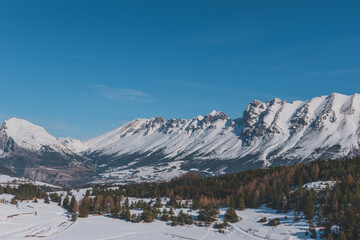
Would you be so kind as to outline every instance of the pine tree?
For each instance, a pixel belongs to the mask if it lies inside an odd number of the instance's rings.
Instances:
[[[46,194],[44,199],[44,203],[49,204],[50,202],[48,195]]]
[[[245,203],[242,197],[241,199],[240,197],[238,205],[238,210],[244,210],[245,208]]]
[[[167,212],[166,208],[164,208],[162,214],[161,218],[159,219],[162,221],[167,221],[165,222],[169,221],[170,217],[168,213]]]
[[[172,216],[171,219],[171,226],[177,226],[178,224],[178,218],[176,216]]]
[[[135,223],[136,221],[137,215],[136,214],[132,214],[131,217],[131,222]]]
[[[343,240],[347,240],[346,236],[343,230],[342,232],[341,230],[340,234],[340,238],[338,239]]]
[[[145,209],[142,213],[142,219],[144,222],[148,222],[149,223],[154,221],[154,216],[152,211],[148,209]]]
[[[77,219],[76,213],[72,213],[72,216],[71,221],[75,222]]]
[[[81,200],[81,203],[79,209],[79,217],[86,218],[84,217],[88,217],[89,213],[89,198],[90,197],[86,196]]]
[[[17,199],[14,197],[13,197],[10,202],[12,204],[17,205],[18,203]]]
[[[314,239],[317,239],[317,235],[316,228],[314,226],[313,219],[310,219],[309,222],[310,226],[309,227],[310,237]]]
[[[128,196],[125,200],[124,205],[125,207],[129,207],[129,201]]]
[[[155,201],[154,207],[159,208],[163,207],[162,206],[161,199],[158,195],[156,198],[156,203]]]
[[[226,218],[229,222],[234,223],[239,221],[239,219],[234,209],[232,208],[228,208],[225,214],[225,220]]]
[[[75,215],[78,209],[78,205],[76,200],[74,196],[72,196],[69,207],[68,211],[71,213],[75,213]]]
[[[66,209],[70,208],[69,207],[69,199],[68,195],[64,198],[63,203],[63,207]]]
[[[128,221],[132,220],[131,219],[131,214],[130,209],[128,206],[125,211],[126,211],[126,214],[125,219]]]
[[[169,212],[170,216],[174,216],[175,213],[174,212],[172,207],[171,207]]]
[[[223,220],[224,227],[227,227],[228,225],[228,220],[229,219],[225,218]]]
[[[199,201],[195,200],[193,200],[192,207],[193,210],[196,210],[201,208],[201,205]]]

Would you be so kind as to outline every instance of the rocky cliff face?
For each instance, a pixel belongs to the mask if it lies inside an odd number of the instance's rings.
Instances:
[[[35,164],[39,172],[26,173],[37,178],[46,178],[41,169],[60,165],[66,168],[63,177],[69,169],[79,169],[89,175],[93,176],[96,182],[113,182],[152,181],[168,179],[186,171],[195,171],[210,175],[252,168],[298,163],[318,158],[335,158],[359,154],[360,130],[360,94],[348,95],[332,94],[328,96],[316,97],[307,101],[296,101],[291,103],[277,98],[267,102],[255,100],[250,103],[243,113],[242,118],[230,119],[225,113],[214,111],[205,116],[199,116],[192,119],[173,119],[165,120],[161,117],[146,119],[136,119],[114,130],[93,139],[83,141],[67,138],[57,139],[37,129],[42,134],[34,135],[33,131],[17,130],[10,130],[6,121],[0,131],[0,156],[8,160],[12,156],[22,156],[26,159],[34,155],[44,156],[44,152],[51,152],[63,157],[55,158],[50,161],[36,160],[19,162],[7,162],[7,166],[22,166],[26,163],[25,172]],[[57,181],[61,181],[61,177],[52,177]],[[22,135],[15,132],[27,132]]]

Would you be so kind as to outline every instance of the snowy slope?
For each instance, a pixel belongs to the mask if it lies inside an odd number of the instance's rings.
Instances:
[[[64,146],[70,150],[75,153],[79,153],[87,150],[88,148],[88,147],[85,141],[75,139],[68,137],[61,137],[63,138],[58,138],[58,139]]]
[[[34,239],[45,238],[57,235],[68,228],[73,224],[69,220],[69,216],[64,209],[51,202],[50,204],[44,204],[42,199],[37,204],[32,201],[28,201],[18,202],[18,206],[7,203],[0,203],[0,239]],[[0,195],[0,199],[5,199],[9,201],[13,196],[11,195],[4,194]]]
[[[243,219],[239,222],[230,224],[225,233],[219,233],[212,226],[208,227],[201,227],[193,225],[181,226],[173,227],[168,223],[157,220],[151,223],[133,223],[118,219],[111,218],[107,216],[97,216],[91,215],[87,218],[78,218],[76,222],[70,221],[70,214],[60,207],[55,203],[45,204],[41,198],[37,204],[32,201],[18,202],[18,206],[7,203],[0,203],[0,239],[80,239],[159,239],[222,239],[226,240],[241,239],[268,239],[272,240],[277,239],[307,239],[305,232],[308,228],[308,223],[303,220],[296,222],[293,221],[293,216],[290,212],[286,220],[284,214],[277,214],[274,210],[263,207],[256,209],[248,209],[236,212]],[[263,223],[259,223],[258,220],[263,217],[272,219],[277,217],[281,219],[282,224],[276,227],[270,227]],[[222,222],[226,209],[221,209],[217,221]],[[6,194],[1,194],[0,198],[9,201],[14,196]],[[131,210],[131,213],[140,214],[141,210]],[[194,211],[190,213],[194,216],[199,214]],[[178,214],[180,210],[176,209],[174,214]],[[183,209],[185,213],[188,209]]]

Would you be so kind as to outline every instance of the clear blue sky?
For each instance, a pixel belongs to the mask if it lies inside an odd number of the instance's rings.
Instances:
[[[254,99],[266,101],[276,97],[288,100],[305,100],[312,97],[337,92],[345,94],[360,93],[360,1],[238,1],[148,1],[119,1],[101,0],[97,1],[31,0],[2,0],[0,4],[0,121],[12,116],[23,118],[43,126],[56,137],[67,136],[84,139],[96,136],[138,117],[148,118],[160,115],[166,118],[190,118],[200,114],[205,115],[214,109],[223,111],[233,118],[241,117],[245,106]]]

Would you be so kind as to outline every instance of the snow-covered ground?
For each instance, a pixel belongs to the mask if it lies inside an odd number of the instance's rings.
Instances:
[[[31,201],[18,202],[18,206],[7,203],[0,203],[0,239],[37,239],[56,235],[65,230],[72,225],[72,223],[64,209],[58,206],[54,203],[44,204],[42,199],[38,203],[34,203]],[[0,195],[0,199],[10,200],[13,196],[4,194]]]
[[[109,168],[105,173],[101,173],[98,179],[92,182],[96,184],[101,184],[109,182],[120,184],[125,184],[131,182],[145,182],[143,181],[151,182],[155,182],[171,179],[187,172],[181,169],[181,165],[184,161],[179,161],[151,166],[133,168],[128,168],[132,165],[125,166],[127,167]],[[134,164],[133,162],[129,164]]]
[[[30,201],[19,202],[17,207],[15,205],[0,203],[0,239],[37,239],[41,238],[62,240],[65,239],[104,239],[170,239],[280,239],[307,239],[305,232],[308,228],[308,224],[304,221],[294,223],[293,216],[290,212],[286,220],[284,214],[278,214],[273,210],[264,207],[257,209],[247,209],[236,213],[243,219],[237,223],[232,224],[224,233],[218,233],[217,230],[211,227],[185,226],[179,226],[173,227],[168,223],[156,220],[154,223],[133,223],[118,219],[114,219],[107,216],[93,216],[91,215],[87,218],[80,218],[74,223],[70,221],[70,216],[65,210],[54,203],[44,204],[42,199],[37,204]],[[281,225],[274,227],[270,227],[263,223],[257,221],[263,217],[267,217],[268,220],[278,217],[281,219]],[[12,195],[2,194],[0,199],[10,200]],[[221,209],[218,217],[220,222],[224,215],[225,209]],[[139,213],[142,211],[132,210],[132,213]],[[77,195],[83,194],[80,190]],[[190,214],[197,215],[196,211]],[[129,199],[130,202],[136,199]]]
[[[29,183],[39,186],[45,186],[53,188],[63,188],[61,187],[50,184],[38,181],[35,181],[25,178],[12,177],[7,175],[1,175],[0,173],[0,184],[1,186],[5,186],[9,185],[12,187],[16,187],[20,184],[31,184]]]
[[[335,186],[336,182],[337,181],[316,181],[314,182],[310,182],[303,185],[303,188],[312,189],[316,190],[314,191],[319,191],[325,189],[327,188],[325,187],[333,188]]]
[[[82,199],[86,194],[86,193],[88,189],[91,193],[92,188],[83,188],[79,189],[74,189],[70,190],[71,196],[74,196],[75,198],[78,202],[82,200]],[[66,191],[56,191],[52,193],[56,193],[63,198],[62,199],[63,201],[68,192]]]

